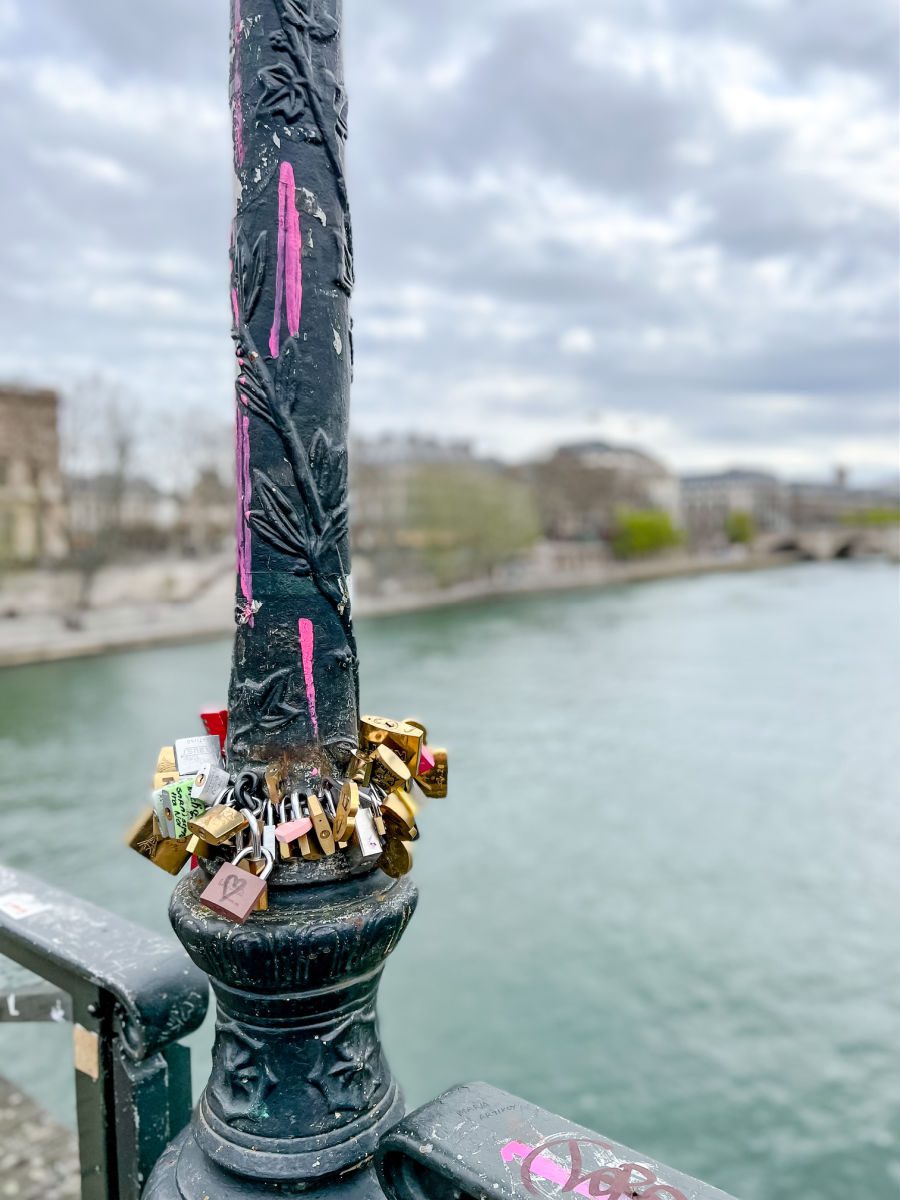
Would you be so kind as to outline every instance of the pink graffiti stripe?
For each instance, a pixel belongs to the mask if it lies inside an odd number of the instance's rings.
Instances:
[[[296,188],[293,167],[289,162],[282,162],[279,173],[277,252],[273,322],[269,339],[270,354],[275,358],[279,356],[282,313],[283,308],[289,334],[295,337],[299,331],[302,303],[302,245],[299,214],[296,205]]]
[[[254,625],[251,562],[251,533],[248,520],[248,513],[251,497],[249,423],[249,416],[238,410],[236,426],[237,460],[237,507],[236,522],[237,568],[241,592],[244,600],[244,614],[250,626]]]
[[[234,147],[238,165],[243,166],[245,158],[245,148],[243,138],[243,106],[240,51],[241,27],[241,0],[233,0],[233,44],[232,77],[233,131]]]
[[[313,670],[314,648],[314,629],[312,621],[307,618],[301,618],[298,623],[302,664],[309,712],[314,735],[318,737],[318,724],[316,702],[316,694]]]

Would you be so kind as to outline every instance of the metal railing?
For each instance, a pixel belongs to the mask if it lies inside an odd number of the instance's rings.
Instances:
[[[4,1019],[26,1021],[67,1020],[72,1022],[78,1135],[83,1200],[137,1200],[152,1167],[167,1144],[189,1121],[191,1109],[190,1051],[179,1041],[201,1025],[208,1007],[208,981],[173,940],[157,937],[142,928],[19,871],[0,866],[0,953],[41,979],[10,980],[15,1003],[7,1003]]]

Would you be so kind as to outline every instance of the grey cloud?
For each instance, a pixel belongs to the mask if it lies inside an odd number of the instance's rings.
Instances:
[[[350,162],[359,288],[356,301],[357,413],[367,428],[418,418],[438,426],[451,406],[498,447],[513,413],[541,422],[550,441],[556,425],[603,408],[669,420],[683,443],[757,444],[773,430],[799,446],[852,436],[887,439],[896,424],[886,401],[897,389],[896,225],[886,210],[838,177],[825,184],[809,161],[798,161],[788,127],[737,128],[725,118],[714,83],[693,72],[629,71],[615,60],[589,64],[579,52],[585,28],[599,16],[626,39],[654,38],[677,54],[686,43],[714,53],[714,38],[745,46],[765,60],[780,96],[840,96],[848,78],[870,83],[888,121],[897,77],[894,6],[861,0],[852,13],[836,1],[710,4],[707,0],[557,0],[540,5],[528,0],[345,0],[351,127]],[[165,0],[138,9],[109,0],[53,0],[27,8],[20,0],[20,27],[0,54],[0,156],[15,167],[15,183],[0,189],[0,216],[15,235],[0,247],[0,318],[11,335],[1,363],[36,376],[85,359],[135,372],[159,406],[177,407],[185,396],[227,413],[231,363],[224,281],[230,186],[225,72],[228,23],[224,2]],[[184,87],[223,114],[219,127],[181,138],[61,111],[36,93],[28,78],[38,60],[82,64],[108,87],[140,86],[163,98]],[[586,244],[546,201],[547,183],[597,209],[671,227],[680,204],[696,214],[666,242],[622,237]],[[564,354],[559,340],[576,325],[594,335],[589,353]],[[755,268],[775,260],[782,264],[784,287],[761,285]],[[780,409],[769,402],[780,393],[804,398]],[[71,151],[95,157],[78,173]],[[704,278],[707,258],[717,262],[714,283]],[[123,178],[102,180],[107,159]]]

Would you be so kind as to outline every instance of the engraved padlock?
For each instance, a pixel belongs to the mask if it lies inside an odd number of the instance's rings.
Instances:
[[[194,785],[192,789],[192,796],[203,801],[204,805],[208,808],[221,803],[230,786],[230,777],[225,770],[213,762],[196,772]]]
[[[383,848],[382,843],[376,831],[373,817],[369,810],[364,807],[360,807],[356,815],[353,833],[353,838],[358,849],[363,863],[370,863],[377,862],[383,854]]]
[[[408,784],[412,777],[410,769],[402,758],[385,742],[377,746],[372,757],[372,782],[386,791],[391,791],[398,785],[404,786]]]
[[[416,776],[416,782],[428,798],[446,797],[448,792],[448,753],[445,748],[433,747],[427,747],[427,757],[425,762],[420,764],[419,772]]]
[[[215,735],[203,735],[194,737],[177,739],[174,745],[175,763],[179,776],[193,775],[211,763],[219,764],[220,758],[220,747],[219,738]]]
[[[172,875],[178,875],[188,858],[187,843],[185,839],[177,840],[161,836],[153,809],[146,809],[137,820],[126,836],[126,843],[139,854],[161,869]]]
[[[267,881],[274,865],[274,859],[268,851],[262,850],[262,868],[258,871],[249,871],[243,868],[244,861],[253,855],[253,846],[238,851],[233,861],[222,865],[200,896],[200,902],[210,909],[242,925],[252,911],[258,911],[267,907]]]
[[[188,828],[191,834],[199,836],[203,841],[212,846],[221,845],[237,835],[239,831],[245,829],[248,823],[245,814],[228,805],[215,805],[189,821]]]

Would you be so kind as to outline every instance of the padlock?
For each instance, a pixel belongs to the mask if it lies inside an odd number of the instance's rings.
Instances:
[[[220,803],[230,787],[230,775],[214,762],[200,769],[195,776],[195,781],[192,790],[192,796],[202,801],[207,808],[211,807]]]
[[[406,841],[392,838],[386,844],[379,865],[380,869],[393,878],[399,878],[405,875],[411,870],[413,863],[412,849]]]
[[[376,862],[381,856],[383,852],[383,846],[376,832],[372,815],[366,808],[360,807],[357,813],[353,832],[353,836],[360,852],[362,863]]]
[[[159,751],[156,764],[155,773],[160,773],[177,776],[178,775],[175,756],[174,746],[164,746]]]
[[[347,779],[342,786],[336,812],[333,834],[337,842],[349,842],[353,834],[360,806],[359,786],[351,779]]]
[[[282,768],[278,765],[273,764],[266,767],[264,774],[264,781],[269,801],[273,804],[280,805],[283,795],[283,775]]]
[[[307,797],[307,809],[313,824],[313,830],[318,844],[325,856],[333,856],[336,850],[335,840],[330,822],[318,797],[311,792]]]
[[[219,740],[221,750],[224,750],[228,725],[228,709],[215,710],[215,709],[201,711],[201,720],[208,735],[216,735]]]
[[[372,756],[372,783],[382,788],[386,791],[392,791],[398,784],[406,786],[412,778],[410,769],[400,756],[390,747],[386,744],[379,744]]]
[[[178,875],[188,858],[187,844],[185,839],[177,840],[161,837],[155,822],[155,814],[149,808],[140,816],[126,836],[126,843],[140,855],[171,875]]]
[[[215,735],[204,735],[189,738],[177,739],[174,746],[175,763],[179,776],[193,775],[210,764],[218,764],[220,759],[220,749],[219,738]]]
[[[422,731],[415,726],[388,718],[367,715],[360,718],[360,737],[364,745],[376,746],[387,744],[394,750],[408,767],[417,764],[422,737]]]
[[[246,848],[246,852],[240,851],[233,861],[242,870],[259,876],[264,869],[267,861],[274,865],[274,854],[262,842],[262,837],[258,823],[251,812],[248,810],[243,813],[247,819],[250,839],[250,846]],[[267,891],[261,895],[256,903],[254,911],[265,911],[268,907]]]
[[[275,835],[278,843],[279,853],[282,860],[290,860],[293,856],[293,845],[299,838],[308,834],[312,829],[312,822],[310,818],[300,815],[295,818],[291,815],[293,811],[293,797],[286,797],[282,803],[281,814],[281,822],[276,826]],[[299,800],[297,800],[297,811],[299,815]]]
[[[195,860],[208,855],[210,847],[198,834],[192,834],[187,840],[186,846],[187,852],[192,860],[192,869],[196,864]]]
[[[274,858],[278,852],[277,848],[278,844],[276,837],[276,817],[274,804],[269,800],[264,807],[264,820],[262,834],[262,845],[269,850]]]
[[[171,819],[175,837],[179,838],[188,836],[188,824],[191,819],[202,814],[205,810],[204,801],[192,798],[193,777],[189,776],[161,789],[167,805],[167,814],[171,810]]]
[[[204,811],[199,815],[192,818],[188,823],[189,833],[200,836],[209,846],[222,845],[248,826],[246,816],[231,806],[217,805]]]
[[[418,836],[414,814],[405,797],[399,793],[394,792],[384,800],[381,806],[381,814],[387,829],[389,838],[410,841],[415,840]]]
[[[368,786],[370,782],[372,766],[371,759],[361,751],[357,751],[351,758],[347,768],[347,776],[360,786]]]
[[[428,798],[446,797],[448,793],[448,752],[445,748],[428,747],[429,754],[433,758],[434,764],[427,772],[416,776],[416,782]]]
[[[174,815],[164,787],[154,792],[151,797],[151,804],[157,823],[160,835],[167,838],[175,837]]]
[[[297,791],[291,794],[292,820],[309,820],[310,828],[307,833],[298,835],[297,843],[301,858],[306,861],[316,861],[324,857],[318,847],[314,836],[312,819],[306,808],[305,802],[301,798]]]
[[[200,902],[221,915],[240,924],[245,922],[251,911],[260,911],[267,907],[267,880],[274,866],[274,860],[268,851],[263,851],[262,866],[258,872],[243,869],[244,861],[252,856],[252,846],[239,851],[232,862],[223,864],[200,896]]]
[[[403,719],[403,724],[410,726],[420,732],[423,744],[428,740],[427,730],[424,724],[416,718],[408,717]]]

